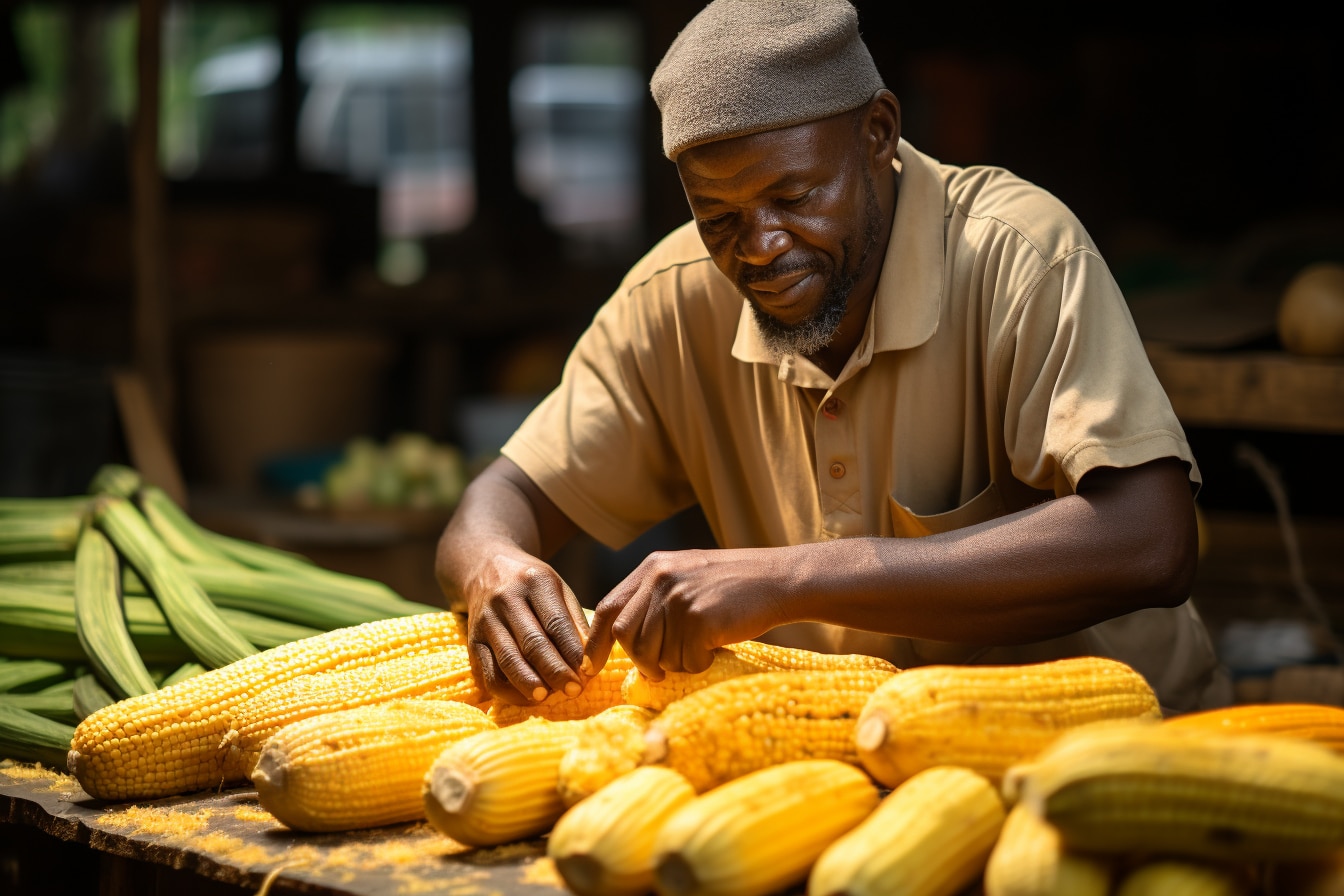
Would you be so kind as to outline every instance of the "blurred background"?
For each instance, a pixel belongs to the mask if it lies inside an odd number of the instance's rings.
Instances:
[[[100,462],[129,461],[179,496],[199,520],[216,528],[303,551],[330,566],[383,579],[412,598],[436,602],[431,550],[462,486],[557,379],[568,349],[633,260],[688,216],[674,167],[661,156],[648,75],[700,0],[385,3],[94,1],[0,5],[0,494],[41,496],[80,493]],[[1249,24],[1194,20],[1189,28],[1150,29],[1136,7],[1131,28],[1070,13],[1039,32],[989,6],[918,12],[859,0],[861,28],[904,112],[904,137],[946,163],[1002,165],[1054,192],[1078,213],[1114,270],[1205,471],[1200,500],[1205,552],[1197,600],[1234,661],[1251,676],[1285,661],[1327,656],[1343,602],[1344,349],[1337,342],[1344,288],[1328,275],[1292,324],[1321,339],[1284,339],[1283,297],[1305,267],[1344,264],[1344,60],[1338,35],[1305,12],[1277,6]],[[579,540],[557,562],[590,605],[652,547],[699,545],[708,536],[692,512],[618,552]]]

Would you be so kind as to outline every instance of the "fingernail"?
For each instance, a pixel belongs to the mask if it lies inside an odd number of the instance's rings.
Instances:
[[[540,702],[548,696],[548,690],[542,686],[538,686],[532,693],[532,697],[535,702]]]
[[[584,656],[581,662],[580,669],[581,673],[588,675],[593,675],[593,665],[592,661],[588,656]]]
[[[582,686],[576,682],[569,682],[564,687],[565,694],[570,697],[577,697],[582,691]]]

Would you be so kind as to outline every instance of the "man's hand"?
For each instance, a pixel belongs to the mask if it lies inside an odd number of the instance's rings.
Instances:
[[[550,566],[521,552],[513,555],[496,555],[486,564],[468,596],[468,648],[473,671],[478,681],[494,696],[512,704],[528,704],[543,700],[551,691],[562,691],[574,697],[585,684],[578,671],[581,665],[588,626],[581,607],[570,589]]]
[[[585,672],[591,675],[603,667],[615,642],[619,641],[640,671],[652,680],[661,680],[667,671],[701,672],[710,666],[713,648],[754,638],[785,621],[780,595],[788,580],[777,549],[745,549],[737,550],[692,550],[654,553],[597,605],[585,652]]]

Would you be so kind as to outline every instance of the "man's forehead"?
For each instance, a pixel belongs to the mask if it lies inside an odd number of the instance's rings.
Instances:
[[[679,155],[676,164],[684,180],[715,180],[765,177],[772,172],[787,177],[797,170],[809,168],[835,155],[832,142],[835,138],[835,119],[826,119],[758,133],[708,142],[685,150]]]

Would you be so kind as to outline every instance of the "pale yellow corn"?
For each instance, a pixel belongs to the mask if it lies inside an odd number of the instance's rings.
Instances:
[[[311,717],[286,726],[268,740],[251,775],[261,806],[290,828],[305,831],[340,831],[374,827],[424,818],[422,784],[428,768],[450,743],[495,727],[479,707],[455,701],[405,698]]]
[[[607,662],[600,672],[588,680],[579,694],[570,696],[561,691],[554,691],[539,703],[520,706],[495,699],[487,712],[499,727],[506,727],[534,717],[555,721],[567,721],[589,718],[604,710],[625,702],[621,695],[621,684],[634,665],[619,644],[615,644]]]
[[[1216,860],[1271,861],[1310,858],[1344,847],[1344,757],[1318,744],[1281,735],[1221,734],[1175,728],[1159,723],[1128,722],[1090,725],[1065,734],[1034,760],[1013,768],[1004,779],[1004,794],[1037,812],[1058,830],[1067,848],[1105,853],[1162,852]]]
[[[225,781],[225,762],[236,735],[230,737],[232,713],[241,702],[271,687],[300,676],[333,670],[366,666],[401,656],[430,653],[465,641],[465,617],[450,612],[432,612],[360,624],[278,646],[149,694],[129,698],[94,711],[75,729],[67,767],[91,797],[113,801],[149,799],[218,787]]]
[[[571,891],[581,896],[640,896],[654,889],[654,844],[656,835],[671,814],[695,797],[694,790],[681,774],[661,766],[643,766],[620,775],[598,792],[569,808],[555,824],[547,840],[547,854]]]
[[[581,730],[581,721],[552,721],[537,718],[471,736],[448,746],[434,761],[424,779],[422,794],[427,818],[434,828],[459,843],[472,846],[491,846],[537,836],[549,830],[566,808],[557,790],[557,765]]]
[[[652,681],[634,668],[627,675],[622,686],[622,695],[625,702],[660,711],[672,702],[709,685],[744,675],[770,671],[791,671],[864,669],[894,672],[898,669],[887,660],[862,654],[829,654],[750,641],[745,641],[715,649],[709,668],[700,673],[668,672],[661,681]]]
[[[877,807],[880,797],[876,785],[860,768],[834,759],[807,759],[770,766],[739,777],[686,803],[665,822],[655,838],[655,878],[659,896],[763,896],[803,882],[818,856],[838,838],[854,828]]]
[[[644,707],[622,704],[610,708],[582,721],[580,733],[574,744],[562,757],[558,769],[557,787],[565,806],[571,806],[597,792],[616,778],[638,767],[643,759],[645,749],[644,734],[656,713]]]
[[[955,896],[980,878],[1006,816],[997,788],[988,779],[967,769],[949,766],[925,769],[892,790],[860,824],[827,847],[816,862],[808,878],[807,896],[887,896],[891,894],[919,894],[923,896]]]
[[[1247,896],[1251,890],[1246,874],[1230,869],[1177,858],[1146,861],[1127,873],[1116,890],[1116,896]]]
[[[875,692],[858,720],[856,741],[862,765],[882,784],[892,788],[918,771],[938,765],[957,765],[972,769],[998,783],[1009,766],[1035,755],[1064,730],[1099,720],[1123,718],[1162,718],[1159,703],[1147,681],[1127,664],[1101,657],[1080,657],[1033,664],[997,666],[925,666],[898,673]]]
[[[304,675],[275,685],[240,703],[232,712],[231,729],[236,733],[225,767],[226,779],[249,778],[267,740],[278,731],[299,721],[327,713],[396,699],[424,697],[482,705],[489,699],[474,681],[466,646],[449,645],[431,653],[393,658],[372,665]]]
[[[1344,707],[1305,703],[1269,703],[1265,704],[1242,704],[1184,714],[1167,719],[1165,724],[1176,727],[1226,732],[1240,732],[1283,735],[1315,741],[1329,747],[1337,752],[1344,752]]]
[[[791,760],[814,758],[834,759],[859,765],[854,743],[855,721],[874,690],[883,682],[905,673],[857,669],[808,671],[766,672],[729,679],[699,690],[669,705],[647,726],[645,763],[663,763],[685,775],[700,793],[752,771]]]
[[[1111,892],[1111,864],[1097,856],[1080,854],[1064,848],[1057,830],[1024,805],[1018,804],[1009,811],[998,839],[989,857],[984,874],[984,896],[1106,896]]]

